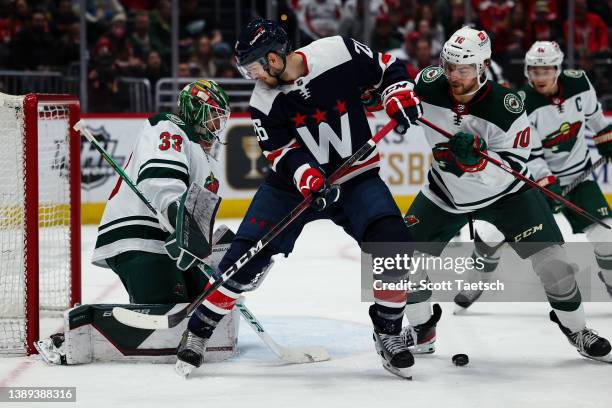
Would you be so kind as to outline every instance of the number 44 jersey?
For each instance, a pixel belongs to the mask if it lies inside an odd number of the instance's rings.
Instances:
[[[125,172],[157,209],[164,213],[170,203],[177,200],[187,189],[193,183],[201,184],[216,193],[219,185],[209,158],[198,143],[192,142],[189,137],[195,134],[194,127],[185,124],[177,115],[162,113],[148,119],[135,139],[134,147],[125,167]],[[117,182],[110,195],[101,220],[92,261],[97,266],[107,267],[106,259],[127,251],[140,251],[165,254],[163,244],[169,233],[163,229],[157,218],[121,178],[117,177]]]

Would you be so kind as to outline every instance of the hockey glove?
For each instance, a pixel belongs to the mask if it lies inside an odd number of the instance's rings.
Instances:
[[[395,119],[397,124],[394,130],[401,135],[405,133],[411,124],[417,125],[417,119],[423,115],[423,109],[420,100],[413,90],[413,83],[406,81],[402,81],[391,85],[385,89],[381,95],[386,112],[389,117]]]
[[[486,152],[486,143],[482,137],[464,132],[457,132],[449,141],[449,147],[455,157],[456,163],[461,170],[465,172],[477,172],[482,170],[486,167],[487,161],[478,155],[478,151]]]
[[[176,261],[177,268],[184,271],[196,265],[197,258],[187,252],[179,246],[177,241],[176,232],[173,232],[166,240],[164,248],[170,258]]]
[[[607,159],[612,158],[612,123],[603,129],[594,136],[593,140],[598,150],[599,154]]]
[[[558,179],[552,175],[548,175],[550,176],[543,177],[536,181],[538,185],[545,188],[558,195],[562,195],[561,187]],[[553,213],[559,213],[564,206],[558,201],[546,196],[547,201]]]
[[[305,198],[311,195],[316,195],[311,206],[317,211],[322,211],[338,200],[340,195],[340,187],[337,185],[327,185],[324,174],[317,168],[311,166],[308,164],[303,164],[296,172],[294,176],[294,181],[298,189],[304,198]]]

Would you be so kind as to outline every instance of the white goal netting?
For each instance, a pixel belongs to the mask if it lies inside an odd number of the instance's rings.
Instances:
[[[38,274],[40,310],[64,310],[70,306],[71,293],[70,242],[70,205],[69,106],[65,104],[39,103],[38,108],[28,112],[23,105],[24,97],[0,94],[0,354],[25,353],[28,326],[32,324],[27,318],[27,309],[36,307],[32,299],[28,299],[26,288],[31,283],[33,274]],[[36,115],[38,125],[37,145],[37,149],[26,152],[26,140],[25,121],[27,115]],[[38,209],[38,222],[29,224],[38,229],[38,254],[33,244],[32,233],[27,230],[26,206],[36,205]],[[31,153],[38,151],[37,180],[28,175],[25,167],[28,160],[36,160]],[[28,183],[38,190],[38,202],[33,202],[26,189]],[[28,269],[28,257],[37,257],[39,265],[38,271]]]

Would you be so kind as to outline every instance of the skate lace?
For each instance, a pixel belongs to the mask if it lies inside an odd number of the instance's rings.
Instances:
[[[388,351],[392,354],[396,354],[406,350],[405,340],[402,335],[393,335],[381,334],[380,337],[383,344]]]
[[[201,354],[204,350],[207,340],[207,339],[202,338],[191,333],[188,333],[187,338],[185,342],[185,348],[188,349],[195,351]]]
[[[409,347],[414,345],[417,344],[418,335],[417,334],[416,330],[411,326],[406,326],[402,331],[400,335],[405,345]]]
[[[598,333],[591,329],[586,328],[581,331],[575,333],[571,336],[576,347],[583,351],[587,349],[596,342],[599,338]]]

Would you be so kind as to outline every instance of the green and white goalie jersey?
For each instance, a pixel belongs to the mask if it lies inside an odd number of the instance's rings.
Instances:
[[[195,134],[194,127],[185,124],[177,115],[162,113],[148,119],[136,138],[134,147],[125,167],[125,171],[157,209],[165,213],[170,203],[177,200],[192,183],[198,183],[216,193],[219,186],[215,171],[210,162],[212,159],[206,155],[198,143],[190,141],[189,136]],[[98,235],[92,259],[94,265],[108,267],[106,259],[128,251],[140,251],[165,254],[163,246],[169,233],[162,228],[159,221],[131,189],[119,178],[109,197],[98,230]]]
[[[423,102],[424,118],[452,134],[462,131],[480,136],[487,142],[487,154],[504,163],[526,177],[531,177],[527,164],[531,148],[530,126],[522,101],[514,92],[488,80],[468,104],[456,102],[451,94],[448,82],[441,68],[432,66],[424,69],[418,76],[415,91]],[[428,175],[428,182],[422,191],[424,195],[444,210],[454,213],[465,213],[489,206],[501,197],[519,191],[525,184],[489,162],[483,170],[475,172],[464,172],[459,168],[448,150],[448,139],[436,131],[422,124],[427,141],[433,150],[433,159]]]
[[[518,92],[519,96],[523,99],[532,129],[535,144],[529,162],[529,166],[536,180],[551,174],[557,177],[562,185],[568,185],[590,165],[590,156],[585,133],[585,125],[596,133],[606,127],[607,123],[597,99],[595,90],[584,72],[580,70],[565,70],[558,78],[559,93],[553,97],[547,97],[536,92],[531,86],[527,85]]]

